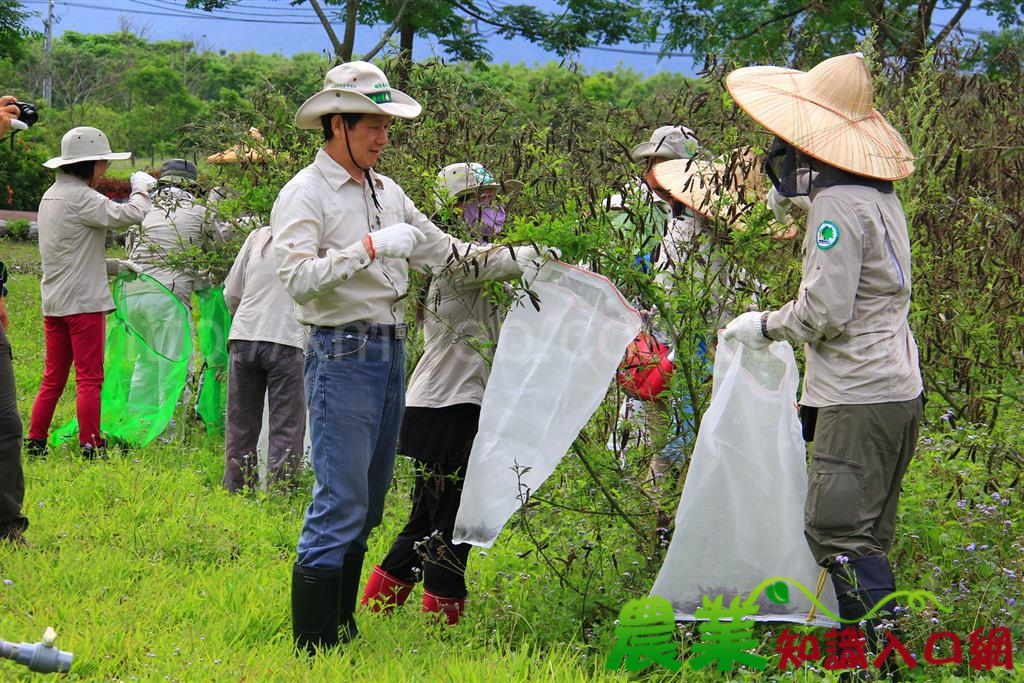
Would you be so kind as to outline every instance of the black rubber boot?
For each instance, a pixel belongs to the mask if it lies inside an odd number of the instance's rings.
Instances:
[[[338,601],[342,572],[337,570],[320,570],[304,567],[297,564],[293,566],[291,601],[293,636],[297,653],[304,650],[313,656],[317,651],[335,647],[339,641],[339,618]]]
[[[354,615],[357,599],[361,584],[361,572],[365,553],[347,553],[344,558],[344,562],[341,575],[339,601],[339,622],[341,626],[340,633],[341,642],[346,643],[354,639],[358,634],[358,630]]]
[[[24,449],[30,458],[42,457],[48,454],[48,445],[46,439],[24,439]]]
[[[857,620],[865,638],[866,649],[870,654],[869,665],[885,645],[883,638],[885,629],[881,627],[882,619],[892,621],[895,617],[898,605],[895,600],[882,601],[895,590],[895,581],[891,567],[885,555],[850,558],[847,563],[832,565],[831,572],[839,609],[839,616],[844,619]],[[858,672],[861,679],[886,678],[892,681],[901,681],[897,655],[891,654],[881,669]],[[865,619],[866,615],[880,603],[880,607],[870,618]],[[895,627],[888,630],[895,631]]]

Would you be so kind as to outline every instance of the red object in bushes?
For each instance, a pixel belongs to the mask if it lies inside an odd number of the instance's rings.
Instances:
[[[621,387],[633,397],[648,401],[655,400],[667,387],[673,371],[673,364],[669,356],[670,352],[668,348],[648,333],[642,331],[628,347],[624,358],[619,367],[616,378]]]
[[[120,202],[127,201],[131,193],[131,186],[130,181],[108,177],[109,176],[101,176],[95,188],[97,191],[111,199]]]

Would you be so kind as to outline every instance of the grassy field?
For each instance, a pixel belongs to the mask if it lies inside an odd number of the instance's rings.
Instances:
[[[0,548],[0,639],[35,642],[47,625],[61,633],[58,645],[75,653],[72,681],[176,681],[455,681],[726,680],[730,675],[685,669],[677,675],[656,667],[639,674],[605,671],[604,663],[614,641],[614,617],[564,589],[527,536],[513,524],[490,550],[473,552],[469,573],[471,593],[467,616],[457,628],[447,629],[428,622],[418,611],[419,592],[391,618],[359,614],[361,637],[342,651],[310,661],[292,655],[289,608],[290,568],[311,479],[294,494],[230,496],[221,489],[222,443],[190,422],[177,443],[158,443],[137,452],[114,452],[107,461],[87,462],[68,449],[25,463],[30,549]],[[1020,666],[1024,666],[1022,513],[1018,461],[1024,439],[1010,416],[992,433],[940,420],[926,430],[903,497],[899,544],[892,556],[903,588],[929,588],[953,613],[914,613],[907,617],[905,642],[918,653],[931,630],[953,630],[963,638],[976,626],[1011,626]],[[34,245],[0,242],[0,257],[12,270],[9,304],[20,410],[26,422],[43,367],[42,320],[39,312],[38,259]],[[373,535],[364,574],[382,557],[408,511],[409,466],[400,461],[383,526]],[[781,627],[759,626],[760,653],[773,658],[765,672],[737,672],[731,678],[746,680],[831,680],[831,674],[807,667],[797,675],[779,673],[773,644]],[[980,674],[964,666],[920,666],[909,675],[917,680],[1021,680],[1016,671]],[[607,602],[616,606],[644,594],[654,576],[615,577],[610,572],[598,577]],[[573,515],[558,510],[542,517],[556,535],[575,535]],[[634,552],[609,524],[606,549],[625,563]],[[0,680],[28,680],[35,675],[10,662],[0,661]],[[556,473],[543,493],[554,502],[572,507]],[[55,427],[73,416],[73,389],[70,385],[58,409]]]

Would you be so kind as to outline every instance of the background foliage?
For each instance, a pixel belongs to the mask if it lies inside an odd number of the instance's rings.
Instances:
[[[1024,458],[1021,368],[1024,363],[1023,96],[1016,82],[969,73],[954,50],[933,51],[912,70],[867,45],[862,46],[874,64],[877,106],[906,137],[918,157],[916,173],[897,185],[913,235],[915,292],[911,321],[920,348],[929,402],[919,456],[907,479],[894,560],[901,585],[927,587],[955,609],[953,615],[911,614],[903,626],[916,653],[938,624],[963,636],[980,625],[1010,625],[1018,642],[1023,635],[1015,606],[1024,596],[1020,473]],[[311,671],[288,656],[286,578],[306,493],[230,498],[218,490],[221,445],[189,424],[174,442],[91,466],[67,451],[28,466],[34,555],[0,550],[0,576],[13,582],[0,591],[2,635],[29,639],[51,620],[68,632],[68,646],[83,652],[81,678],[223,677],[304,680]],[[708,157],[763,150],[770,138],[733,107],[721,85],[721,66],[699,81],[666,74],[645,79],[626,70],[587,75],[565,68],[426,63],[411,68],[409,90],[426,107],[424,117],[396,124],[379,170],[395,178],[420,207],[432,208],[435,171],[453,160],[483,161],[498,177],[519,178],[527,185],[511,206],[508,240],[558,245],[565,258],[603,273],[686,348],[715,333],[719,292],[709,270],[735,281],[735,306],[776,307],[794,295],[799,279],[799,244],[766,238],[772,217],[760,201],[766,188],[752,180],[744,199],[744,226],[728,220],[711,223],[682,263],[668,292],[634,264],[637,255],[659,248],[627,151],[658,125],[681,122],[697,131]],[[661,562],[686,465],[664,486],[651,486],[643,479],[652,444],[606,448],[610,432],[643,428],[617,420],[620,397],[614,389],[552,478],[516,516],[494,550],[473,556],[471,616],[451,634],[410,627],[411,609],[391,621],[366,618],[368,638],[336,658],[317,661],[314,676],[344,676],[372,665],[383,679],[434,678],[439,668],[462,681],[508,671],[508,677],[573,680],[598,675],[611,642],[617,610],[626,599],[645,594]],[[224,272],[249,226],[266,221],[279,188],[312,158],[319,136],[290,125],[297,105],[319,87],[330,60],[316,55],[277,56],[199,52],[187,43],[143,40],[129,33],[89,36],[67,33],[57,42],[65,61],[55,103],[38,126],[14,139],[20,155],[0,154],[12,206],[31,209],[49,180],[36,163],[56,153],[62,132],[79,122],[104,128],[114,146],[134,149],[148,166],[174,154],[197,159],[240,143],[261,150],[265,162],[201,167],[203,187],[225,190],[220,216],[239,223],[236,239],[215,252],[188,254],[189,262]],[[37,256],[25,247],[0,241],[0,251],[14,274],[11,301],[19,406],[26,417],[42,372]],[[710,387],[705,367],[681,354],[671,392],[675,405],[706,406]],[[23,58],[0,60],[0,78],[27,98],[39,93],[39,46],[29,40]],[[405,515],[409,473],[404,463],[370,554],[380,555]],[[612,220],[602,203],[612,193],[626,195],[633,231]],[[763,653],[774,651],[772,626],[758,627]],[[69,391],[60,408],[58,422],[74,410]],[[68,606],[52,596],[87,596]],[[247,136],[251,125],[263,132],[262,143]],[[393,656],[380,665],[381,642]],[[168,600],[173,587],[186,597]]]

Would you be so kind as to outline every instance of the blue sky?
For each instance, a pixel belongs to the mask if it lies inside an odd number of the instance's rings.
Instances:
[[[137,27],[145,26],[151,39],[190,39],[209,49],[233,51],[255,50],[261,52],[290,54],[301,51],[321,51],[329,49],[329,42],[309,5],[293,8],[284,0],[242,0],[229,10],[210,14],[199,11],[184,11],[184,0],[57,0],[55,34],[70,30],[88,33],[110,33],[118,30],[120,17],[128,17]],[[583,50],[576,59],[588,71],[610,69],[620,64],[646,74],[668,71],[694,75],[695,67],[691,58],[669,57],[659,61],[657,56],[595,48]],[[548,53],[524,41],[508,41],[492,35],[487,42],[496,62],[523,62],[530,64],[559,59],[552,53]],[[965,16],[964,26],[969,29],[996,29],[995,20],[974,9]],[[356,53],[369,49],[379,36],[379,30],[361,26],[357,33]],[[46,10],[46,0],[22,0],[22,6],[41,14],[30,22],[31,27],[42,31],[42,16]],[[440,51],[428,41],[418,38],[415,57],[420,60]],[[615,48],[637,52],[656,51],[653,47],[622,45]],[[538,8],[552,10],[556,3],[549,0],[533,3]],[[935,18],[940,22],[944,12],[938,11]]]

